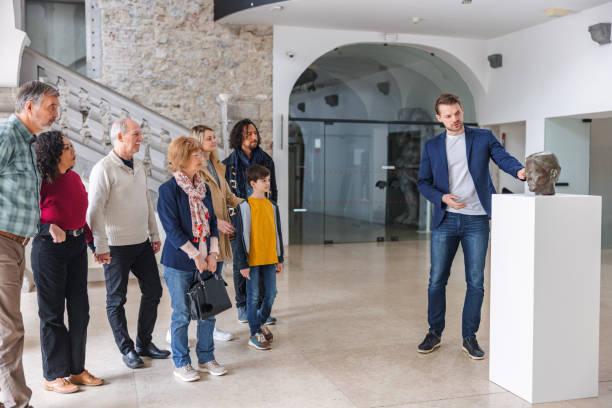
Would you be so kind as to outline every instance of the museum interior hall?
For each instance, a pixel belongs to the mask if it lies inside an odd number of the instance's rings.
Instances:
[[[283,270],[276,275],[277,295],[270,313],[277,321],[267,326],[274,336],[268,351],[250,346],[252,332],[235,305],[240,270],[228,256],[221,271],[232,307],[216,316],[216,327],[234,336],[231,341],[214,340],[214,358],[228,370],[221,377],[201,371],[197,382],[180,381],[173,359],[143,358],[143,368],[127,368],[115,342],[107,308],[107,272],[88,248],[87,289],[90,309],[86,340],[86,368],[105,384],[66,394],[46,390],[41,347],[40,293],[33,279],[32,242],[25,246],[25,267],[20,308],[24,323],[23,370],[32,395],[30,405],[37,408],[287,407],[372,408],[612,408],[612,1],[598,0],[409,0],[0,0],[0,122],[12,120],[20,85],[36,79],[59,90],[58,117],[50,129],[61,131],[76,151],[74,171],[91,194],[96,164],[116,150],[112,124],[123,117],[133,119],[143,138],[134,157],[144,167],[147,191],[163,247],[156,255],[162,289],[152,341],[160,349],[171,350],[170,331],[175,305],[164,277],[163,248],[171,244],[159,214],[160,187],[174,176],[168,164],[168,146],[198,124],[213,129],[218,159],[226,159],[228,187],[238,194],[235,164],[252,161],[231,141],[235,124],[249,118],[258,131],[258,148],[272,159],[284,258]],[[451,219],[469,219],[486,217],[482,267],[476,267],[473,240],[456,240],[457,252],[441,260]],[[476,213],[458,211],[445,200],[463,182],[453,179],[451,140],[457,135],[465,138],[464,174],[478,205]],[[142,284],[132,272],[128,279],[125,311],[130,335],[136,340]],[[455,134],[435,102],[441,94],[454,94],[460,102],[463,131]],[[476,359],[465,346],[466,321],[477,314],[475,335],[485,357]],[[433,333],[440,343],[425,351],[422,343],[443,304],[444,333]],[[553,153],[561,170],[539,167],[533,154]],[[195,320],[189,325],[188,342],[194,367],[197,363]],[[9,392],[0,380],[0,408],[11,407]],[[440,268],[449,271],[448,283],[440,289],[435,274]],[[538,171],[550,174],[548,190],[537,186]],[[480,312],[470,314],[473,293],[483,297]],[[4,179],[14,177],[0,160],[0,195]],[[484,295],[474,280],[475,269],[483,278]],[[470,228],[457,222],[461,235]]]

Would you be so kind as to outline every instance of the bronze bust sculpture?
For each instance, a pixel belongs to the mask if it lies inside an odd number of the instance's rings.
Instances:
[[[555,183],[558,181],[561,168],[556,156],[550,152],[539,152],[531,155],[526,158],[526,174],[529,190],[536,193],[536,195],[555,195]]]

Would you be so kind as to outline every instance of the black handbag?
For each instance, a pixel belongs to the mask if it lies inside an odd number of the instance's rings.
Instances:
[[[203,280],[200,273],[196,272],[195,282],[191,286],[187,294],[190,301],[190,316],[192,320],[205,320],[222,312],[232,307],[227,291],[225,287],[225,282],[213,273]]]

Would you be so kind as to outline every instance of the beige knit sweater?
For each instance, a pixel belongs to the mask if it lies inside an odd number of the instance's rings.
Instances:
[[[145,170],[141,161],[134,159],[134,170],[130,169],[113,151],[94,165],[89,180],[89,207],[87,213],[87,223],[91,228],[97,253],[101,254],[109,252],[109,245],[114,246],[129,245],[143,243],[149,238],[154,242],[160,240],[153,207],[149,195]]]

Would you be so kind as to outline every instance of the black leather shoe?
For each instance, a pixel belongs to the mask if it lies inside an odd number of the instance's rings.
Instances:
[[[484,359],[485,352],[481,349],[477,341],[475,336],[473,337],[464,339],[463,344],[463,351],[472,359],[476,360],[480,360]]]
[[[143,361],[138,355],[135,350],[130,350],[128,353],[124,354],[122,358],[124,362],[129,368],[134,369],[139,368],[144,366],[144,362]]]
[[[144,356],[156,359],[165,359],[169,357],[171,353],[167,350],[160,350],[152,342],[146,346],[142,348],[136,346],[136,351],[139,356]]]

